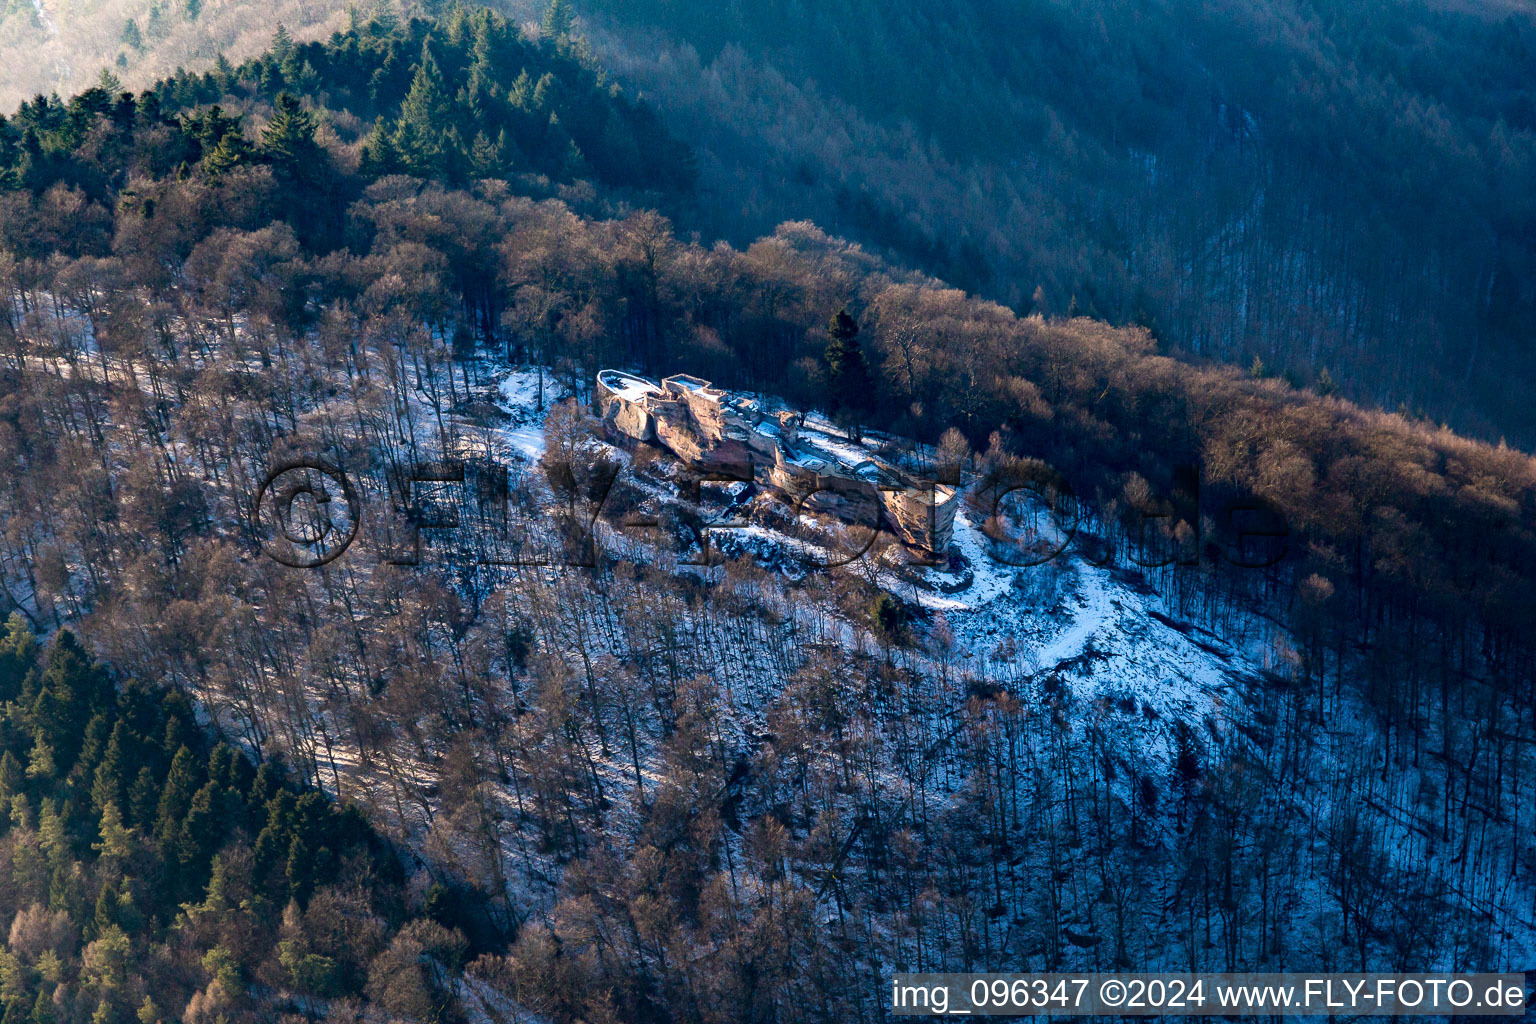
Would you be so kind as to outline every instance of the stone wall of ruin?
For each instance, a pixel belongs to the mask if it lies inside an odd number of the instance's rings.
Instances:
[[[636,401],[603,385],[600,373],[594,394],[596,410],[610,431],[631,440],[658,444],[692,467],[711,467],[746,473],[787,495],[799,507],[831,515],[849,523],[872,528],[884,519],[904,542],[933,552],[944,552],[951,543],[956,503],[955,489],[943,486],[880,486],[856,474],[853,467],[830,462],[821,470],[795,462],[787,456],[798,435],[798,417],[783,411],[776,416],[776,430],[760,431],[761,414],[754,411],[750,422],[728,403],[729,394],[694,378],[670,378]],[[897,470],[886,470],[882,473],[906,483]]]

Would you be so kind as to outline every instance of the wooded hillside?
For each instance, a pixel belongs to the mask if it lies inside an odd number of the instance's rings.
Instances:
[[[708,227],[743,242],[787,219],[808,219],[1024,312],[1080,313],[1153,329],[1169,351],[1250,367],[1255,362],[1302,385],[1321,382],[1365,403],[1427,416],[1488,438],[1533,445],[1531,324],[1536,321],[1536,214],[1528,182],[1536,178],[1536,26],[1528,5],[1439,4],[1417,0],[1062,0],[807,4],[591,0],[583,5],[599,50],[622,77],[647,91],[700,154]]]
[[[1526,183],[1534,177],[1536,27],[1526,4],[1445,4],[1422,0],[1270,0],[1236,3],[1124,0],[810,5],[581,1],[561,17],[629,87],[645,90],[700,159],[701,187],[681,226],[743,245],[786,220],[807,219],[1023,312],[1081,313],[1153,329],[1170,351],[1271,372],[1529,449],[1532,444],[1533,209]],[[0,46],[25,57],[0,68],[0,97],[79,92],[105,67],[134,82],[259,51],[284,22],[301,38],[317,38],[349,24],[345,4],[215,4],[128,0],[45,0],[40,7],[17,1],[0,19]],[[430,0],[372,6],[362,19],[453,10]],[[493,6],[537,30],[546,5],[525,0],[499,0]],[[496,133],[487,133],[481,164],[495,164]]]
[[[30,105],[7,119],[0,234],[0,537],[0,612],[14,613],[0,667],[23,813],[0,842],[37,871],[15,882],[6,1009],[72,1022],[143,1006],[137,979],[102,995],[108,954],[170,948],[143,985],[168,1017],[249,1019],[323,999],[387,1000],[373,971],[421,982],[389,1006],[408,1020],[522,1008],[554,1020],[875,1020],[889,970],[1161,966],[1182,969],[1483,967],[1524,962],[1533,934],[1536,681],[1527,597],[1536,589],[1536,459],[1258,373],[1175,361],[1147,328],[1015,312],[906,270],[803,221],[740,247],[681,238],[665,216],[624,206],[687,163],[610,164],[651,121],[574,54],[477,18],[360,27],[337,40],[133,93]],[[1003,621],[962,642],[941,614],[908,607],[874,567],[796,578],[749,557],[685,571],[699,514],[670,491],[643,546],[612,542],[624,516],[678,481],[639,453],[604,452],[630,469],[587,568],[491,564],[469,547],[407,565],[390,542],[413,513],[399,479],[450,457],[508,459],[501,515],[561,540],[592,488],[597,438],[577,402],[546,415],[537,450],[519,455],[500,384],[518,373],[580,398],[601,366],[689,372],[929,443],[972,472],[972,505],[996,482],[1049,480],[1082,533],[1069,568],[1042,566],[1001,586],[1050,610],[1073,579],[1111,583],[1244,672],[1206,713],[1185,720],[1111,678],[1088,696],[1074,685],[1107,656],[1089,649],[1041,666]],[[287,458],[321,453],[369,494],[369,529],[333,564],[297,571],[263,555],[250,510],[261,480]],[[147,866],[122,883],[95,843],[109,804],[74,766],[123,726],[161,791],[230,796],[229,829],[174,835],[125,776],[122,815]],[[545,117],[526,121],[509,65],[480,85],[509,142],[500,175],[476,177],[464,114],[480,38],[525,58],[583,162]],[[152,720],[133,681],[179,688],[253,761],[284,760],[296,777],[282,797],[211,740],[182,738],[191,705],[156,693]],[[198,931],[218,888],[211,853],[239,848],[251,841],[250,906]],[[1284,559],[1247,566],[1236,502],[1289,524]],[[380,856],[372,889],[331,894],[367,941],[312,913],[325,888],[350,885],[345,848]],[[146,916],[141,932],[95,915],[109,881]],[[418,861],[402,884],[351,808]],[[274,801],[315,813],[261,846]],[[160,785],[200,742],[220,768]],[[49,665],[70,668],[70,717],[55,719]],[[42,829],[48,803],[75,845],[51,854]],[[232,966],[215,954],[225,927],[253,937]]]

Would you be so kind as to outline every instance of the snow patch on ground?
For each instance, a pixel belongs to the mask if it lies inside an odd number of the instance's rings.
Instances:
[[[41,0],[32,0],[35,15],[40,25],[47,31],[50,36],[57,36],[57,29]]]
[[[880,587],[923,610],[927,622],[916,627],[930,636],[940,624],[953,642],[952,655],[973,678],[992,681],[1026,699],[1046,700],[1048,689],[1063,687],[1082,703],[1109,703],[1123,710],[1126,726],[1139,733],[1148,756],[1170,758],[1176,723],[1199,725],[1236,699],[1235,688],[1259,672],[1256,656],[1242,647],[1180,622],[1134,574],[1094,565],[1068,550],[1039,565],[1010,565],[999,556],[980,526],[980,513],[963,505],[957,510],[950,560],[939,566],[883,564],[876,575]],[[566,392],[545,371],[543,406],[539,405],[539,370],[512,369],[498,387],[499,404],[510,420],[501,432],[509,448],[535,462],[545,450],[544,416]],[[829,548],[754,522],[713,533],[712,548],[729,556],[745,555],[793,580],[800,580],[828,558]],[[801,436],[816,448],[852,463],[867,458],[871,452],[819,415],[811,415]],[[666,481],[631,479],[632,484],[660,500],[680,500]],[[649,561],[642,544],[624,543],[625,557]],[[846,636],[865,627],[849,621],[838,629]]]
[[[510,416],[510,424],[501,432],[509,446],[531,462],[536,462],[543,456],[546,446],[544,428],[544,419],[551,405],[567,397],[567,392],[548,372],[533,368],[511,370],[499,386],[500,408]],[[540,407],[541,380],[543,401]]]

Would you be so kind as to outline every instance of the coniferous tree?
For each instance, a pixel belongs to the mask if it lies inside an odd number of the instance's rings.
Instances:
[[[394,149],[393,136],[382,117],[374,122],[363,143],[360,156],[360,171],[371,177],[378,177],[397,172],[399,162]]]
[[[571,36],[575,23],[575,12],[569,0],[551,0],[544,12],[541,23],[541,32],[544,37],[556,41],[567,39]]]
[[[124,759],[125,755],[126,731],[124,723],[120,720],[114,726],[105,750],[94,771],[91,790],[92,807],[99,815],[111,804],[121,809],[124,801],[126,784]]]
[[[830,340],[825,352],[826,369],[830,404],[833,412],[856,418],[871,407],[873,382],[858,338],[859,326],[845,310],[840,309],[830,320],[828,328]]]
[[[32,701],[31,719],[43,742],[52,752],[58,770],[67,772],[72,766],[81,747],[89,706],[100,691],[102,680],[72,633],[65,629],[49,650],[37,695]]]
[[[23,791],[25,775],[19,761],[11,751],[7,749],[0,756],[0,809],[8,806],[12,798]]]
[[[105,752],[110,735],[111,727],[105,713],[98,711],[88,722],[80,751],[71,772],[71,776],[93,779],[96,766]]]
[[[447,150],[445,132],[448,125],[450,108],[442,76],[428,42],[424,41],[420,60],[409,91],[402,105],[391,140],[391,147],[396,160],[403,171],[419,177],[430,178],[447,172],[450,155]]]
[[[40,193],[49,183],[51,178],[47,161],[42,149],[41,141],[34,127],[30,123],[24,131],[12,177],[17,187]]]
[[[176,854],[182,864],[188,869],[189,877],[186,884],[201,891],[203,884],[201,868],[208,862],[223,840],[226,827],[224,791],[218,782],[210,781],[197,791],[190,802],[178,833]]]
[[[303,108],[299,100],[289,93],[282,93],[277,98],[273,117],[263,129],[260,143],[262,152],[279,172],[291,178],[308,177],[314,174],[314,163],[320,154],[314,140],[316,125],[314,117]]]
[[[109,803],[102,813],[99,828],[99,837],[92,847],[101,857],[121,860],[129,856],[133,849],[132,841],[136,830],[128,827],[123,823],[122,816],[116,804]]]
[[[473,174],[478,178],[494,178],[504,175],[505,153],[505,131],[499,133],[497,141],[493,143],[482,130],[475,135],[470,152],[470,161]]]
[[[62,812],[58,802],[46,797],[41,803],[38,825],[39,841],[49,858],[52,866],[57,869],[68,859],[71,852],[71,843],[66,821],[66,814]]]
[[[286,26],[280,23],[275,31],[270,49],[270,53],[276,63],[281,64],[292,56],[295,46],[294,41]]]
[[[216,782],[228,790],[241,790],[241,765],[248,763],[228,743],[220,741],[209,754],[207,776],[210,781]]]
[[[285,876],[288,882],[290,895],[302,904],[307,902],[315,884],[315,856],[299,834],[294,834],[291,840],[285,866]]]
[[[36,779],[52,779],[59,774],[56,752],[41,728],[33,732],[33,742],[27,760],[26,777]]]
[[[111,927],[118,926],[118,888],[115,881],[109,880],[101,889],[95,904],[92,920],[92,927],[97,935]]]
[[[36,998],[32,1005],[31,1024],[56,1024],[57,1018],[57,1013],[53,997],[54,984],[45,982],[38,987]]]
[[[142,765],[129,792],[128,813],[134,825],[149,828],[154,825],[160,792],[154,773],[150,766]]]
[[[162,841],[169,842],[174,840],[198,788],[198,775],[195,758],[190,749],[183,745],[179,749],[174,758],[157,806],[155,832]]]
[[[309,60],[304,60],[299,65],[293,79],[296,86],[302,94],[311,95],[318,91],[321,79],[318,72]]]
[[[20,614],[13,612],[6,623],[6,634],[0,641],[0,701],[12,699],[20,692],[23,679],[36,663],[39,647],[35,637]]]
[[[281,762],[275,759],[269,759],[262,762],[256,772],[247,797],[253,806],[265,805],[282,792],[284,772]]]
[[[215,147],[202,160],[202,167],[214,176],[221,175],[249,161],[251,154],[251,147],[240,131],[231,131],[222,136]]]

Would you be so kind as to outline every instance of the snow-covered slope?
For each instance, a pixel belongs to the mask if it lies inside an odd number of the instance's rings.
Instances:
[[[941,641],[963,674],[1003,687],[1023,699],[1042,699],[1042,688],[1066,686],[1080,702],[1110,701],[1131,711],[1125,718],[1141,735],[1148,756],[1171,757],[1173,731],[1182,723],[1200,725],[1234,699],[1235,687],[1260,675],[1271,625],[1244,619],[1241,635],[1225,638],[1177,618],[1133,567],[1119,569],[1090,563],[1068,543],[1057,557],[1037,566],[1014,567],[995,554],[974,509],[962,507],[956,514],[955,537],[947,565],[928,567],[912,564],[902,551],[874,545],[855,564],[830,571],[816,566],[826,558],[812,531],[777,529],[737,501],[726,516],[719,509],[701,510],[706,517],[735,524],[714,534],[713,548],[731,555],[749,555],[814,594],[805,577],[822,571],[863,572],[883,589],[921,612],[912,629],[924,648]],[[508,450],[535,461],[545,448],[538,402],[538,369],[511,370],[499,387],[500,403],[511,419],[503,432]],[[817,445],[851,462],[868,456],[869,450],[815,413],[806,420]],[[687,504],[673,478],[677,465],[663,457],[646,478],[629,475],[628,480],[657,501]],[[547,372],[543,375],[545,411],[558,393]],[[647,558],[644,545],[622,544],[628,557]],[[773,498],[759,492],[752,502],[771,505]],[[851,633],[866,629],[863,622],[844,624]],[[628,455],[615,447],[614,457],[628,462]],[[838,532],[837,524],[823,523],[830,535]]]

